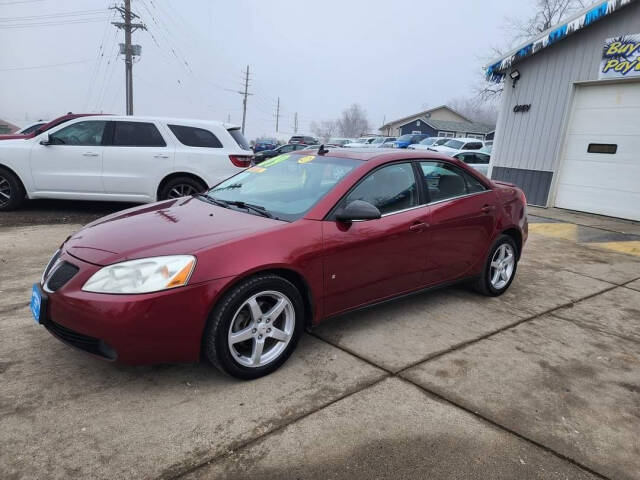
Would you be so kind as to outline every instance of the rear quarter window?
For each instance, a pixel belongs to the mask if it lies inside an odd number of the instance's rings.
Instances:
[[[202,128],[176,125],[168,125],[169,129],[173,132],[176,137],[183,145],[195,147],[214,148],[222,148],[223,146],[219,139],[210,131]]]
[[[239,128],[235,128],[233,129],[229,129],[228,131],[229,133],[233,138],[239,147],[244,150],[251,150],[251,148],[249,144],[245,138],[243,134]]]

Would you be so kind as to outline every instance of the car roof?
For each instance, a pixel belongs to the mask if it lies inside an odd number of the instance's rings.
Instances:
[[[99,119],[125,121],[158,121],[166,123],[178,123],[186,125],[196,125],[219,126],[223,127],[227,129],[240,128],[238,125],[225,123],[220,121],[189,118],[170,117],[152,116],[139,116],[135,115],[131,116],[121,115],[91,114],[91,116]]]
[[[460,137],[456,137],[454,138],[450,138],[450,140],[457,140],[465,142],[482,142],[484,141],[476,138]]]
[[[378,160],[382,161],[387,160],[407,159],[409,160],[420,159],[442,159],[452,161],[451,157],[436,152],[424,151],[426,150],[415,151],[404,149],[357,148],[335,148],[327,147],[323,156],[338,158],[345,158],[364,161]],[[294,155],[308,155],[310,150],[299,150],[290,153]]]

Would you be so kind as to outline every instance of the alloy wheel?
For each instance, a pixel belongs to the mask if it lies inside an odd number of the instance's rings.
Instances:
[[[286,349],[294,333],[295,325],[295,311],[291,300],[281,292],[273,291],[264,291],[253,295],[242,303],[235,313],[228,332],[228,345],[233,358],[243,366],[253,368],[266,366],[279,358]]]
[[[515,265],[515,253],[513,247],[507,243],[503,243],[495,252],[491,261],[490,270],[490,281],[493,288],[497,290],[503,289],[509,282],[513,274]]]
[[[11,185],[8,180],[8,179],[1,175],[0,176],[0,207],[4,207],[6,205],[10,202],[12,193],[11,189]]]
[[[187,184],[178,184],[173,186],[169,192],[168,198],[178,198],[192,195],[199,192],[191,185]]]

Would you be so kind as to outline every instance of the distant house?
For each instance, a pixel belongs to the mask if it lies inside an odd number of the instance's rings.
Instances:
[[[446,105],[442,105],[422,112],[389,122],[382,126],[379,130],[382,135],[393,136],[400,136],[405,134],[418,133],[425,133],[431,136],[450,137],[464,137],[481,139],[481,140],[492,138],[496,126],[473,122]]]
[[[0,119],[0,134],[10,134],[15,132],[19,130],[21,128],[9,122]]]

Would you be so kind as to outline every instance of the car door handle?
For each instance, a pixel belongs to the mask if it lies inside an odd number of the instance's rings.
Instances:
[[[168,159],[169,157],[169,155],[163,154],[158,154],[154,155],[154,158],[163,159]]]
[[[495,209],[495,206],[486,204],[481,209],[481,211],[484,213],[489,213]]]
[[[410,226],[409,229],[411,231],[421,231],[425,230],[429,226],[427,223],[421,222],[417,222]]]
[[[85,152],[83,155],[83,156],[88,157],[98,157],[99,155],[99,153],[91,152]]]

